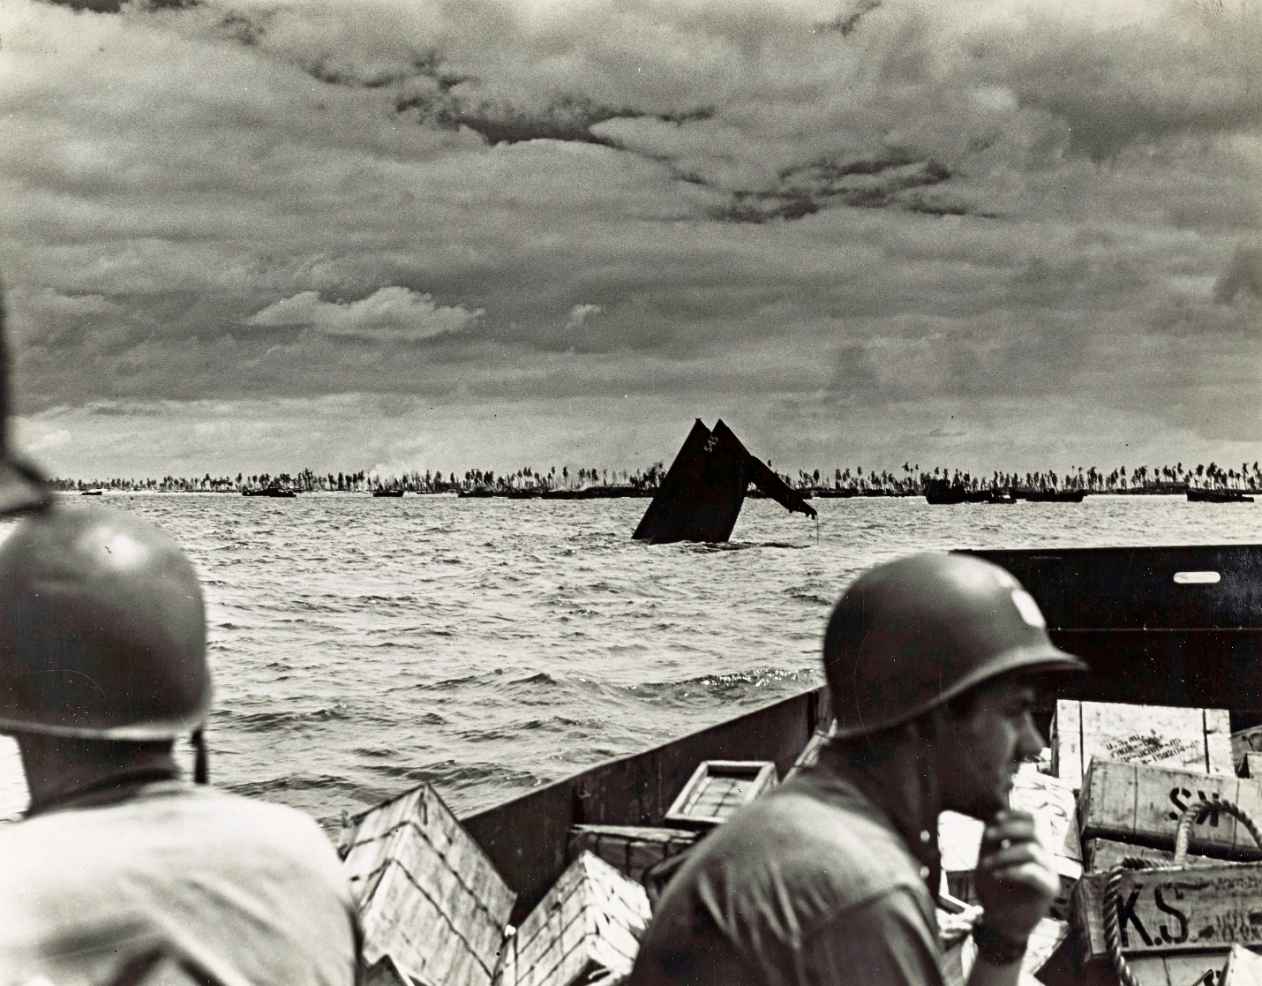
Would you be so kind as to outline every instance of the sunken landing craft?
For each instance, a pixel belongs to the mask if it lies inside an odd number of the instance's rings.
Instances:
[[[711,429],[697,419],[634,533],[633,538],[655,544],[683,541],[725,542],[729,539],[751,484],[789,510],[816,517],[816,511],[765,464],[751,454],[721,419]]]

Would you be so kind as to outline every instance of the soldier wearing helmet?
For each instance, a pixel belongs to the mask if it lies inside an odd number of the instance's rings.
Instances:
[[[312,819],[291,809],[223,793],[206,786],[207,764],[201,733],[210,706],[211,680],[206,661],[206,625],[199,579],[184,553],[158,529],[125,512],[52,506],[18,523],[0,543],[0,733],[16,738],[31,803],[25,819],[0,828],[0,985],[50,983],[65,986],[179,981],[228,986],[292,983],[347,986],[357,977],[357,926],[353,903],[334,848]],[[32,470],[16,467],[6,455],[0,475],[0,500],[9,511],[46,508],[48,496]],[[198,785],[182,779],[173,754],[177,736],[196,736]]]
[[[942,871],[937,844],[938,813],[949,809],[986,821],[975,886],[986,915],[973,932],[979,957],[969,978],[972,985],[1017,983],[1028,936],[1054,900],[1058,883],[1028,815],[1008,809],[1008,798],[1018,764],[1038,753],[1044,742],[1031,716],[1037,688],[1049,674],[1083,670],[1086,665],[1052,645],[1037,605],[1008,572],[984,560],[965,555],[921,554],[875,567],[853,582],[833,610],[824,635],[824,667],[836,717],[834,734],[814,768],[802,772],[707,836],[666,886],[628,982],[633,986],[679,983],[701,986],[828,983],[939,984],[945,980],[934,909]]]

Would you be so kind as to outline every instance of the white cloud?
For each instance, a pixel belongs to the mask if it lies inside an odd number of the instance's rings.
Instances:
[[[414,292],[404,287],[392,286],[379,289],[370,296],[351,302],[322,301],[319,292],[307,291],[281,300],[261,310],[248,319],[249,324],[264,326],[303,325],[331,335],[362,336],[385,340],[413,341],[460,331],[475,325],[484,313],[482,309],[436,305],[431,295]]]

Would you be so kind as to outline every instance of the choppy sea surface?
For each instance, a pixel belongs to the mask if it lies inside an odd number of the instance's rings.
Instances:
[[[636,751],[820,683],[818,644],[831,605],[853,576],[875,562],[919,549],[1262,542],[1262,504],[1190,504],[1178,496],[1092,496],[1082,504],[928,506],[922,498],[817,499],[818,524],[766,500],[747,500],[729,545],[646,546],[630,539],[646,500],[540,501],[420,496],[302,495],[290,501],[219,494],[111,494],[98,498],[62,497],[68,510],[128,510],[160,525],[187,550],[204,581],[216,693],[208,732],[212,781],[230,789],[291,804],[335,829],[340,819],[424,780],[461,813],[503,800],[609,757]],[[0,741],[0,818],[24,807],[25,797],[11,741]]]

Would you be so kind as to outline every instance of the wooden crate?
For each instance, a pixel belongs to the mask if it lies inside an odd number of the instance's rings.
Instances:
[[[423,785],[364,814],[346,842],[344,866],[358,903],[364,934],[363,962],[370,969],[388,956],[401,974],[424,986],[491,984],[515,896],[495,871],[494,866],[431,787]]]
[[[1015,776],[1010,801],[1013,808],[1031,813],[1035,819],[1040,839],[1052,854],[1055,868],[1061,882],[1061,891],[1053,907],[1053,916],[1063,918],[1068,916],[1070,898],[1074,885],[1082,874],[1082,852],[1076,820],[1076,802],[1074,791],[1063,780],[1039,772],[1032,762],[1022,766]],[[970,903],[977,903],[973,880],[984,823],[953,812],[943,812],[939,819],[939,841],[943,869],[951,894]]]
[[[577,825],[570,828],[567,858],[573,860],[586,851],[590,851],[629,878],[640,882],[645,870],[660,861],[686,851],[695,843],[699,836],[698,831],[675,828],[601,825]]]
[[[591,853],[586,851],[566,869],[553,887],[508,940],[495,979],[496,986],[565,986],[588,982],[599,976],[615,979],[631,972],[639,941],[650,919],[648,899],[643,888]]]
[[[720,824],[742,807],[776,785],[776,768],[772,761],[746,761],[706,760],[699,765],[665,814],[665,821],[677,826],[708,829]]]
[[[1232,947],[1217,986],[1262,986],[1262,956],[1248,949],[1238,945]]]
[[[1099,837],[1172,850],[1179,815],[1189,804],[1204,803],[1208,810],[1190,827],[1189,852],[1221,858],[1259,859],[1262,853],[1245,828],[1230,815],[1212,810],[1213,801],[1221,797],[1232,801],[1254,819],[1262,818],[1262,783],[1229,775],[1210,775],[1162,767],[1093,760],[1079,799],[1080,834],[1084,840]]]
[[[1231,945],[1262,946],[1262,923],[1253,920],[1262,908],[1262,864],[1219,863],[1212,865],[1183,866],[1125,872],[1119,885],[1120,916],[1119,925],[1123,955],[1168,957],[1174,953],[1220,950],[1220,968]],[[1103,921],[1104,892],[1108,874],[1096,873],[1085,875],[1076,888],[1072,918],[1082,937],[1084,961],[1108,960]]]
[[[1076,788],[1080,786],[1092,758],[1144,764],[1157,764],[1209,773],[1234,774],[1235,768],[1231,750],[1230,720],[1228,710],[1183,708],[1058,700],[1052,730],[1053,771]]]

